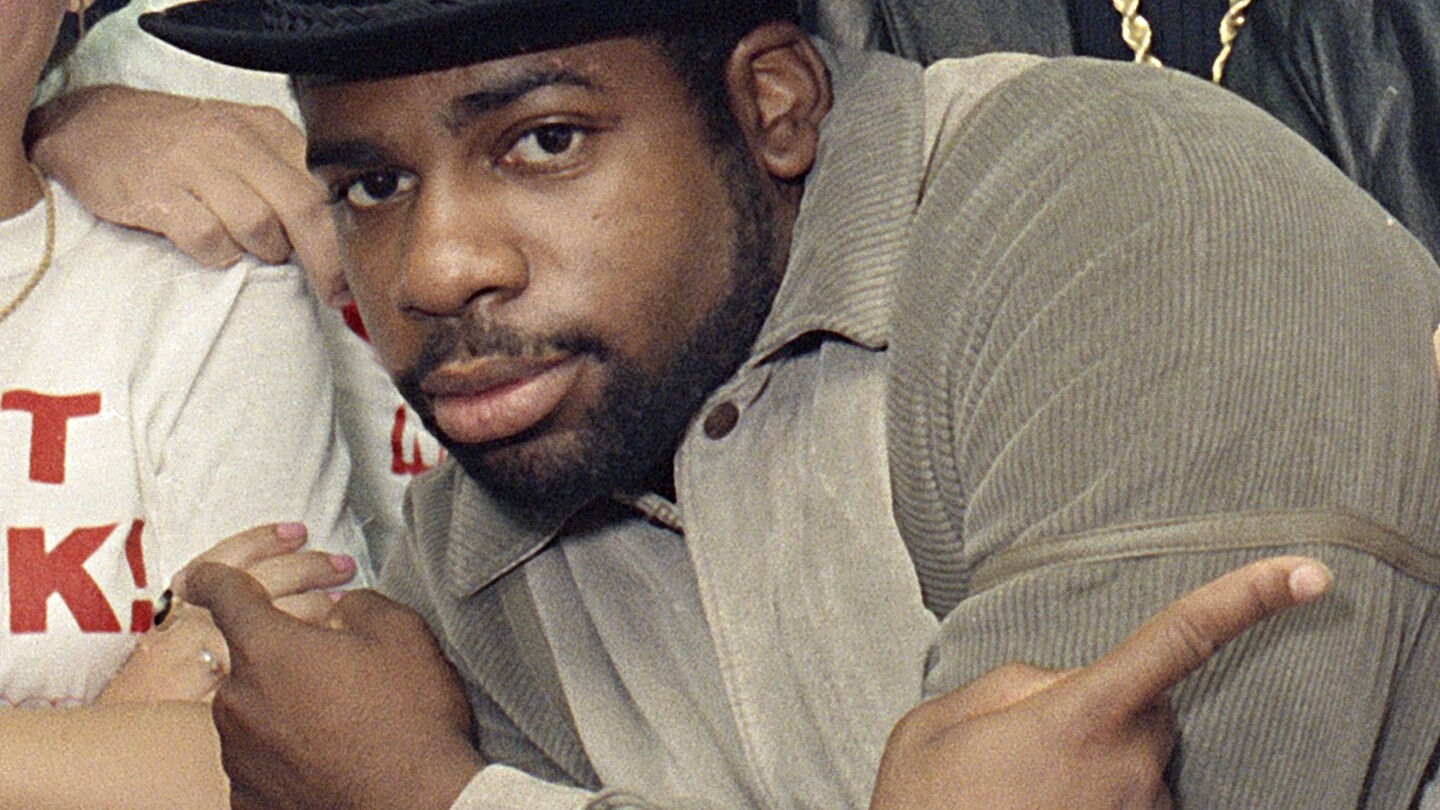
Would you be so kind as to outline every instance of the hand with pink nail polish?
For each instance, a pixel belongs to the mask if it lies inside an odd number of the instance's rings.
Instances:
[[[350,581],[356,573],[356,563],[350,556],[302,550],[308,532],[298,523],[282,523],[258,527],[226,539],[195,558],[171,580],[169,605],[162,605],[155,627],[143,636],[129,658],[98,698],[97,703],[155,703],[165,701],[209,701],[229,671],[228,645],[207,610],[185,602],[185,579],[194,564],[213,561],[246,571],[262,585],[277,608],[303,621],[322,622],[334,606],[332,590]]]
[[[329,614],[334,604],[330,591],[349,582],[356,574],[356,561],[349,556],[302,549],[307,537],[306,527],[297,523],[281,523],[255,528],[222,541],[190,562],[172,579],[171,590],[181,601],[186,598],[186,580],[191,567],[202,562],[214,562],[240,569],[254,577],[266,590],[277,608],[305,621],[320,622]]]

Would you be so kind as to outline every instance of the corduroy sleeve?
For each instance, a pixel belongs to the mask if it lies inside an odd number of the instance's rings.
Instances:
[[[945,618],[926,679],[930,694],[953,688],[1009,660],[1069,668],[1092,661],[1174,597],[1250,559],[1287,552],[1317,556],[1334,568],[1338,586],[1326,600],[1264,623],[1226,648],[1175,692],[1181,740],[1170,778],[1178,800],[1185,807],[1400,807],[1413,800],[1440,734],[1440,629],[1436,621],[1440,499],[1440,402],[1429,335],[1440,313],[1440,277],[1423,247],[1304,142],[1254,108],[1190,77],[1126,65],[1062,59],[1026,72],[990,94],[943,146],[917,216],[912,265],[900,282],[890,417],[897,514],[932,609]]]

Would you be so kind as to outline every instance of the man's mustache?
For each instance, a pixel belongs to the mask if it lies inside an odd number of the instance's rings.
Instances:
[[[445,365],[483,357],[540,358],[562,354],[590,354],[602,360],[609,356],[610,351],[603,341],[578,329],[562,330],[547,334],[529,333],[490,321],[467,318],[462,321],[446,324],[433,329],[426,337],[416,362],[396,380],[403,392],[407,389],[418,391],[419,384],[428,374]]]

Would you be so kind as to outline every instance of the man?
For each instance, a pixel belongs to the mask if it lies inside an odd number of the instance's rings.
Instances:
[[[193,579],[191,598],[213,608],[235,647],[236,671],[215,704],[238,804],[445,806],[460,790],[469,806],[574,806],[602,787],[667,804],[854,806],[866,804],[890,727],[924,695],[940,695],[1011,659],[1061,668],[1089,663],[1172,597],[1258,555],[1305,552],[1337,569],[1337,598],[1267,623],[1229,647],[1176,692],[1181,738],[1171,784],[1181,802],[1199,806],[1393,806],[1413,800],[1440,733],[1435,597],[1440,420],[1429,340],[1440,306],[1440,281],[1424,250],[1320,158],[1268,119],[1194,79],[1126,66],[998,58],[932,71],[886,57],[816,48],[774,3],[551,4],[508,0],[374,4],[225,0],[181,8],[148,23],[162,37],[214,59],[292,74],[308,128],[310,164],[335,198],[350,285],[391,376],[452,451],[452,461],[411,489],[409,532],[382,568],[383,589],[423,613],[466,684],[479,750],[467,747],[467,716],[444,692],[445,672],[386,652],[422,653],[407,622],[368,597],[346,597],[331,633],[281,622],[243,580],[212,569]],[[1127,782],[1095,761],[1067,758],[1057,772],[1008,784],[1010,797],[1039,798],[1052,780]],[[924,771],[983,761],[908,754],[903,723],[897,765],[874,791],[880,805]],[[983,680],[957,701],[1007,705],[1025,691]],[[1150,724],[1135,748],[1164,748]]]

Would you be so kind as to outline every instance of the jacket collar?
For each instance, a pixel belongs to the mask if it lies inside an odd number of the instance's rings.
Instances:
[[[521,507],[496,497],[479,485],[452,458],[445,461],[454,469],[449,535],[443,572],[447,591],[457,599],[468,598],[538,553],[555,538],[561,529],[582,507],[584,503],[562,503],[539,508],[533,506]]]
[[[806,180],[786,272],[771,312],[755,344],[749,364],[755,366],[798,337],[814,331],[832,332],[870,349],[884,348],[889,338],[894,282],[907,248],[912,216],[920,197],[924,147],[924,108],[922,67],[886,54],[836,48],[819,43],[831,72],[835,102],[822,125],[815,166]]]

